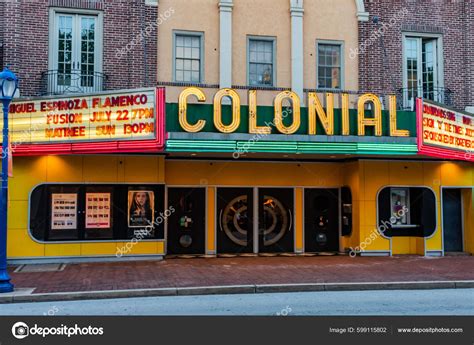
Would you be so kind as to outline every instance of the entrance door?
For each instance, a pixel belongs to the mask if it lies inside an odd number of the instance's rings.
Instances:
[[[205,194],[205,188],[168,188],[168,201],[169,209],[172,213],[168,218],[167,245],[167,254],[205,254],[205,205],[206,201]],[[175,208],[172,211],[171,207]]]
[[[52,41],[53,52],[51,64],[54,71],[48,77],[48,88],[50,93],[85,93],[103,89],[101,85],[97,85],[103,82],[101,78],[97,78],[97,72],[101,72],[99,69],[100,48],[98,44],[98,39],[97,24],[98,20],[97,16],[74,14],[56,13],[55,17],[54,34]]]
[[[443,189],[443,224],[444,252],[463,252],[463,232],[462,209],[461,189]]]
[[[408,109],[414,109],[415,101],[417,97],[421,97],[425,99],[432,100],[440,103],[444,102],[444,95],[441,83],[438,52],[438,39],[434,38],[406,37],[404,42],[405,50],[404,54],[405,58],[404,65],[404,87],[403,91],[404,107]]]
[[[305,196],[305,252],[335,252],[339,251],[339,196],[338,189],[305,189]]]
[[[253,188],[217,188],[217,215],[216,213],[218,227],[217,236],[217,254],[230,254],[253,253],[253,217]]]
[[[259,207],[259,253],[273,253],[294,252],[293,212],[294,204],[294,190],[287,188],[260,188],[259,193],[258,203]]]

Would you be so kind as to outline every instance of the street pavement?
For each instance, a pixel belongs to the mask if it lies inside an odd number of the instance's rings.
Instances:
[[[76,292],[168,288],[277,284],[311,284],[401,282],[460,281],[474,281],[474,256],[436,258],[417,256],[372,257],[324,256],[314,257],[271,257],[191,259],[169,259],[158,261],[129,261],[117,259],[110,262],[76,263],[61,265],[59,270],[44,271],[46,265],[29,265],[17,267],[13,266],[9,267],[11,278],[17,289],[33,289],[33,295],[60,292],[68,293]]]
[[[374,315],[378,316],[387,315],[474,315],[474,289],[442,289],[438,290],[392,290],[370,291],[320,292],[274,293],[231,295],[157,297],[57,302],[17,303],[0,304],[0,315],[31,315],[36,316],[47,315],[52,316],[75,315],[163,315],[167,316],[176,315],[217,315],[268,316],[272,315],[289,316],[317,315],[348,316],[363,315],[367,316]]]

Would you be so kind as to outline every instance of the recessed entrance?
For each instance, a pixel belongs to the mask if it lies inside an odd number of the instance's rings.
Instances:
[[[288,188],[217,188],[217,254],[279,253],[294,252],[293,212],[294,202],[294,189]],[[259,217],[254,217],[255,213]]]
[[[304,237],[305,241],[305,252],[339,252],[339,189],[305,189],[305,215],[304,219],[305,233]]]
[[[443,240],[445,253],[455,252],[459,253],[464,251],[463,236],[463,214],[462,191],[461,189],[450,189],[442,189],[442,196],[443,204],[442,208],[443,214]]]

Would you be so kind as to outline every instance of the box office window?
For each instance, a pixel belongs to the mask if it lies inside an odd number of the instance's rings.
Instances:
[[[427,237],[431,236],[436,230],[436,197],[434,193],[431,189],[424,187],[385,187],[378,193],[378,225],[379,231],[388,237],[398,236]]]
[[[411,225],[410,223],[409,200],[409,196],[410,188],[390,188],[390,200],[391,214],[395,219],[395,225]]]
[[[142,239],[164,239],[163,222],[155,221],[164,211],[164,186],[160,185],[85,185],[75,184],[61,185],[40,185],[32,191],[30,201],[30,228],[31,234],[37,241],[88,241]]]

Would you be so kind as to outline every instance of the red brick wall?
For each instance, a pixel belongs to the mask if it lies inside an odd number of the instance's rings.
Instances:
[[[24,1],[14,0],[5,2],[0,2],[4,8],[4,15],[6,22],[0,36],[4,44],[3,63],[8,65],[20,77],[21,96],[32,96],[39,95],[41,91],[41,73],[48,70],[49,20],[49,7],[57,7],[103,10],[103,72],[107,75],[106,88],[111,89],[134,88],[152,86],[156,85],[157,47],[157,25],[151,25],[157,22],[159,8],[151,6],[145,6],[145,0],[46,0]],[[128,45],[129,49],[122,54],[118,50]],[[146,34],[147,25],[153,29],[150,34]],[[139,43],[130,45],[133,39]]]
[[[444,86],[453,91],[452,97],[453,105],[459,109],[474,105],[474,0],[365,0],[365,6],[371,17],[369,22],[360,22],[359,29],[359,47],[365,42],[370,41],[370,37],[379,27],[372,22],[373,16],[379,16],[381,25],[385,23],[389,24],[396,13],[402,13],[405,9],[407,13],[401,20],[397,20],[394,25],[388,25],[382,37],[388,57],[384,58],[381,41],[378,39],[363,52],[359,56],[359,73],[360,89],[365,90],[370,90],[380,93],[393,93],[403,87],[403,69],[402,32],[408,31],[443,34],[444,60]]]

